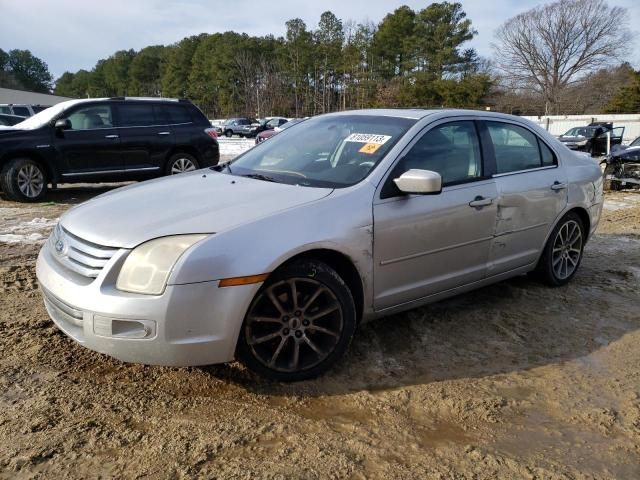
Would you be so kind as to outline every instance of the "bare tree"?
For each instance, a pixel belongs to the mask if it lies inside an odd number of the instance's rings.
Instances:
[[[496,63],[506,79],[522,88],[529,88],[541,93],[547,105],[547,113],[557,109],[561,93],[589,73],[617,62],[631,38],[627,25],[627,9],[620,7],[609,7],[605,0],[561,0],[557,2],[540,6],[511,18],[496,31],[496,41],[493,45]]]

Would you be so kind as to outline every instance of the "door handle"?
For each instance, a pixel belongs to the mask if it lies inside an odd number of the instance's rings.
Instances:
[[[494,199],[490,198],[486,198],[481,196],[477,196],[473,201],[469,202],[469,206],[477,208],[481,208],[492,204]]]
[[[550,188],[555,191],[561,190],[567,188],[567,183],[561,183],[557,181],[556,180]]]
[[[170,135],[170,132],[166,131],[161,131],[163,132],[158,132],[157,136],[158,135]]]
[[[108,139],[115,139],[119,138],[119,135],[113,134],[109,135],[106,135],[105,138]]]

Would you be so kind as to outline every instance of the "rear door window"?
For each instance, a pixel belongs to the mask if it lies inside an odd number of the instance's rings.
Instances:
[[[499,174],[515,172],[543,167],[543,158],[537,137],[530,131],[522,127],[511,124],[499,122],[486,122],[487,127],[494,147],[496,162],[496,173]],[[552,152],[546,152],[546,162],[554,162]]]
[[[130,104],[126,103],[124,104],[118,104],[118,110],[119,126],[124,127],[134,127],[151,126],[156,124],[153,107],[153,104]]]

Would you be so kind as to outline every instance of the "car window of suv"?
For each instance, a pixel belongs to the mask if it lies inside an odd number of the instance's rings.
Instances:
[[[169,114],[172,124],[176,124],[191,123],[192,119],[190,114],[186,107],[182,105],[166,105],[165,107]]]
[[[541,153],[537,137],[525,128],[511,124],[499,122],[486,122],[487,127],[494,147],[496,162],[496,173],[498,174],[514,172],[537,168],[539,168],[543,165]],[[546,161],[549,162],[548,151]]]
[[[482,163],[479,142],[475,124],[471,121],[459,121],[439,125],[425,133],[414,145],[402,160],[401,173],[410,169],[419,169],[435,171],[442,176],[443,185],[449,185],[482,178]]]
[[[14,105],[13,109],[14,115],[22,116],[27,117],[31,115],[30,110],[26,107],[15,107]]]
[[[119,126],[123,127],[144,126],[151,126],[157,123],[154,115],[153,104],[129,104],[125,103],[118,105],[119,121]]]
[[[5,114],[12,114],[11,111],[10,107],[6,106],[0,106],[0,113]]]
[[[102,105],[92,105],[78,108],[67,117],[71,124],[71,130],[83,130],[101,128],[109,128],[113,126],[112,117],[112,110],[110,106],[106,104]]]

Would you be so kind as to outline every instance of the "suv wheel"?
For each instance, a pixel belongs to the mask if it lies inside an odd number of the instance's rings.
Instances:
[[[183,173],[196,170],[200,167],[196,159],[191,155],[184,153],[178,153],[171,156],[167,164],[166,174],[171,175]]]
[[[226,130],[224,133],[225,136],[229,138],[233,136],[233,131],[231,130]]]
[[[298,381],[316,377],[324,373],[344,355],[356,330],[356,316],[353,298],[349,289],[343,280],[332,268],[321,262],[306,260],[293,263],[274,273],[261,288],[248,309],[239,338],[237,350],[238,359],[251,370],[262,376],[275,381]]]
[[[559,286],[568,283],[573,277],[577,271],[582,258],[584,244],[586,239],[585,228],[581,219],[576,213],[570,212],[560,220],[551,233],[537,267],[537,271],[544,282],[551,286]]]
[[[46,172],[40,164],[28,158],[16,158],[6,163],[0,171],[0,187],[10,200],[24,202],[35,202],[40,200],[46,195],[47,189],[47,183]]]

